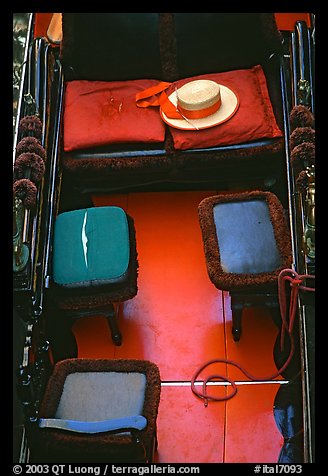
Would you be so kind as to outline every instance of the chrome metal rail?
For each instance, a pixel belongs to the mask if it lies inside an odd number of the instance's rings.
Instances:
[[[306,167],[304,171],[307,175],[307,184],[305,190],[300,190],[297,186],[297,176],[291,163],[291,153],[289,140],[290,132],[289,114],[295,106],[303,105],[314,114],[314,28],[308,28],[305,22],[296,22],[294,31],[290,34],[288,52],[285,56],[285,63],[284,74],[289,76],[286,84],[290,83],[289,99],[285,94],[285,120],[287,133],[286,138],[286,157],[289,215],[292,241],[293,261],[293,269],[300,274],[315,275],[315,166]],[[311,297],[304,294],[299,296],[299,317],[302,382],[304,440],[304,462],[315,462],[314,421],[314,306],[314,292]]]
[[[16,148],[22,137],[19,127],[19,120],[26,115],[36,115],[42,122],[42,130],[40,142],[46,153],[45,172],[38,186],[35,208],[31,209],[26,208],[20,203],[20,217],[16,216],[15,232],[21,231],[21,241],[28,253],[26,264],[21,269],[14,266],[13,275],[14,307],[20,317],[26,323],[26,332],[21,361],[17,374],[17,392],[24,409],[25,427],[22,438],[21,462],[26,462],[28,455],[26,438],[30,425],[35,424],[45,384],[51,369],[49,357],[49,343],[45,336],[44,307],[51,271],[52,238],[54,222],[57,212],[61,184],[59,139],[61,126],[63,81],[61,65],[58,59],[59,49],[50,45],[45,38],[29,38],[28,62],[25,68],[25,74],[22,80],[21,103],[17,120],[17,129],[14,139],[14,165],[16,157]]]

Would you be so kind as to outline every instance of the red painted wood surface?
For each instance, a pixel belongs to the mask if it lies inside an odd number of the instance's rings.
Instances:
[[[189,383],[194,371],[209,359],[218,358],[234,359],[256,375],[268,375],[276,370],[273,358],[273,348],[277,333],[277,329],[267,311],[259,309],[246,310],[243,320],[243,336],[237,344],[231,337],[231,320],[230,299],[228,293],[217,290],[208,278],[197,212],[198,203],[207,196],[214,195],[215,191],[179,192],[136,193],[94,197],[94,204],[98,206],[113,205],[120,206],[134,218],[135,223],[139,264],[138,293],[136,297],[120,306],[119,324],[123,335],[123,345],[117,348],[112,344],[107,322],[101,317],[79,319],[74,326],[79,348],[79,357],[110,358],[132,358],[149,359],[159,365],[162,381],[171,385],[163,386],[158,418],[158,445],[157,462],[165,463],[276,462],[283,442],[273,417],[273,402],[280,385],[276,383],[266,384],[238,385],[238,394],[228,402],[211,402],[207,408],[191,391]],[[211,373],[216,371],[242,382],[249,380],[236,369],[219,364],[210,368]],[[211,393],[223,395],[229,387],[211,387]],[[178,386],[171,386],[173,380]]]

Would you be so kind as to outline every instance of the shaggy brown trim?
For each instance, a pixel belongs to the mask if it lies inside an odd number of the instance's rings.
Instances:
[[[298,106],[294,106],[290,113],[290,127],[291,131],[299,127],[307,127],[314,128],[314,124],[315,122],[314,117],[312,113],[309,108],[303,105],[296,105]]]
[[[21,199],[23,203],[24,207],[30,209],[34,207],[36,203],[37,189],[36,185],[32,181],[28,179],[21,179],[14,182],[13,187],[13,194]]]
[[[208,273],[211,280],[218,289],[229,291],[238,290],[255,290],[259,286],[266,286],[276,285],[278,275],[282,269],[290,268],[292,261],[291,243],[289,231],[285,217],[283,208],[279,200],[272,192],[253,191],[252,192],[236,193],[225,195],[218,195],[204,199],[199,205],[198,210]],[[216,204],[240,201],[255,200],[253,199],[266,200],[269,210],[277,246],[281,258],[282,266],[270,273],[259,273],[255,274],[241,273],[225,273],[221,266],[220,252],[214,219],[213,209]]]
[[[284,143],[284,138],[278,138],[263,144],[263,145],[245,148],[236,146],[227,150],[223,148],[213,149],[212,150],[189,153],[181,151],[175,153],[174,158],[175,162],[179,167],[188,168],[194,165],[202,167],[225,165],[225,164],[235,160],[244,160],[248,159],[251,161],[255,161],[262,157],[277,154],[283,151]]]
[[[133,298],[138,292],[137,282],[138,272],[138,264],[135,228],[133,219],[127,215],[129,227],[130,253],[130,258],[128,270],[128,275],[126,279],[123,283],[104,285],[96,287],[80,288],[67,288],[54,284],[52,292],[58,296],[59,304],[59,308],[67,310],[81,310],[100,309],[114,302],[122,302]]]
[[[27,152],[18,156],[15,161],[14,166],[14,175],[16,179],[26,178],[28,169],[30,172],[30,179],[35,183],[39,183],[43,176],[45,172],[45,165],[43,160],[38,154],[31,152]]]
[[[167,134],[165,148],[167,152],[167,156],[158,156],[126,158],[101,158],[93,157],[80,159],[72,154],[64,154],[62,159],[63,167],[67,172],[74,174],[75,177],[88,180],[89,178],[108,175],[108,180],[124,180],[125,174],[129,174],[134,171],[138,173],[142,172],[145,180],[148,178],[152,179],[154,174],[158,173],[160,177],[164,177],[166,173],[173,171],[176,173],[184,173],[184,169],[196,166],[202,168],[210,166],[218,166],[225,161],[230,161],[236,159],[244,159],[248,158],[252,161],[267,155],[277,154],[283,151],[284,145],[284,139],[280,138],[274,139],[263,145],[245,148],[237,146],[229,150],[223,148],[213,149],[209,149],[205,151],[189,153],[184,151],[175,151],[172,144],[172,138]]]
[[[46,153],[44,148],[36,137],[25,137],[17,144],[16,149],[16,157],[17,157],[23,153],[29,152],[31,153],[35,153],[40,156],[43,160],[46,160]]]
[[[302,170],[299,174],[296,179],[296,186],[298,190],[302,193],[304,193],[306,190],[308,186],[309,182],[309,178],[305,170]]]
[[[315,131],[313,128],[309,127],[299,127],[294,130],[290,136],[290,146],[291,150],[298,145],[304,142],[310,142],[314,144],[315,142]]]
[[[302,143],[294,147],[292,151],[290,156],[292,165],[296,173],[299,173],[303,169],[307,167],[315,164],[315,144],[308,142],[302,142]]]
[[[115,360],[95,359],[67,359],[56,364],[53,373],[48,382],[39,413],[40,418],[53,418],[58,407],[65,381],[68,375],[75,372],[136,372],[146,374],[146,384],[143,414],[147,420],[147,428],[137,433],[148,453],[151,451],[152,440],[156,432],[156,422],[161,391],[161,382],[159,370],[156,364],[146,360],[129,360],[119,359]],[[107,433],[93,434],[95,435],[70,433],[60,430],[34,428],[33,440],[35,449],[40,453],[47,452],[60,454],[69,452],[76,456],[78,462],[80,457],[97,454],[107,459],[116,458],[116,462],[122,462],[129,457],[129,453],[134,452],[136,457],[143,458],[140,454],[140,445],[135,445],[129,435],[117,436]]]
[[[125,171],[131,171],[135,170],[137,173],[140,169],[145,170],[154,170],[159,169],[163,170],[168,169],[172,166],[172,161],[170,157],[166,156],[152,156],[142,157],[144,156],[130,158],[128,157],[122,158],[118,157],[110,158],[102,158],[92,157],[91,153],[89,158],[75,158],[73,154],[64,154],[63,159],[63,167],[70,172],[88,176],[93,175],[99,176],[99,173],[104,174],[108,173],[111,177],[113,173],[120,174]]]
[[[21,119],[19,123],[19,132],[23,134],[24,136],[31,135],[37,138],[37,139],[41,139],[42,135],[42,122],[39,117],[35,115],[30,115],[32,116],[26,116]]]

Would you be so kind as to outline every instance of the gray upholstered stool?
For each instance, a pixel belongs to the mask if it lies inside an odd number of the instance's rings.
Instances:
[[[256,191],[213,196],[205,199],[199,204],[199,216],[203,239],[207,267],[209,276],[214,285],[219,289],[229,291],[231,298],[233,333],[234,340],[239,341],[241,334],[241,320],[243,307],[261,305],[270,306],[279,312],[277,290],[277,278],[282,269],[291,267],[291,246],[289,230],[282,205],[276,196],[272,192]]]
[[[156,433],[156,423],[161,387],[159,370],[154,363],[142,360],[112,360],[68,359],[57,363],[49,380],[40,409],[38,422],[30,428],[33,443],[31,451],[33,461],[80,462],[151,462],[157,444]]]

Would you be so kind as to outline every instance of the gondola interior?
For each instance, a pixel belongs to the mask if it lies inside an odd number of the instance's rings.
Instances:
[[[13,241],[14,335],[14,462],[27,463],[107,462],[126,463],[314,463],[314,273],[315,268],[314,61],[315,31],[313,14],[191,13],[54,14],[30,13],[14,137],[14,230]],[[186,83],[202,79],[217,81],[221,86],[220,115],[185,117],[178,105],[171,118],[166,105]]]

